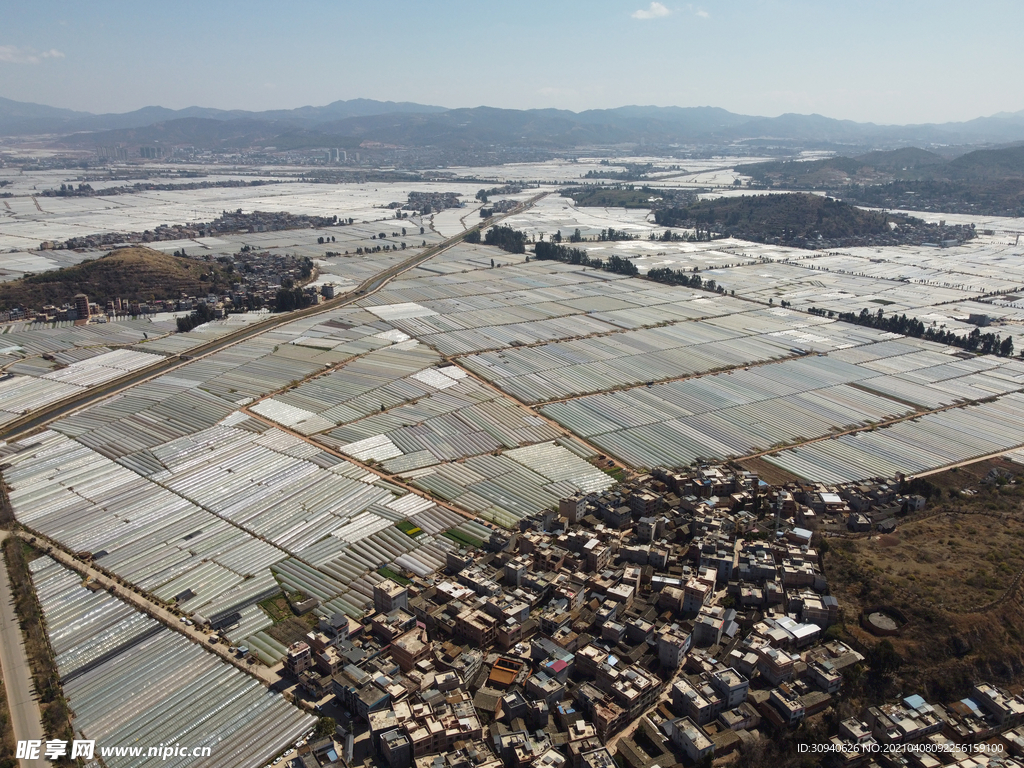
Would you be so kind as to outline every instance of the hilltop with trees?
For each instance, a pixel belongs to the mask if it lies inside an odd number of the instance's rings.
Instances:
[[[696,229],[697,239],[708,239],[719,236],[804,248],[851,247],[861,245],[901,245],[954,240],[959,242],[975,236],[971,228],[932,225],[911,217],[864,210],[839,200],[819,195],[794,193],[786,194],[752,195],[699,201],[686,205],[655,210],[655,221],[660,226]]]
[[[232,278],[227,268],[219,262],[207,262],[164,253],[141,246],[113,250],[105,256],[73,266],[34,275],[26,275],[20,279],[0,284],[0,309],[23,307],[40,308],[48,303],[57,306],[74,302],[75,294],[84,293],[99,304],[115,298],[146,301],[178,298],[182,295],[205,295],[231,286]]]
[[[823,190],[854,204],[877,207],[1007,216],[1024,216],[1024,144],[1000,149],[977,150],[949,160],[934,153],[913,147],[873,152],[851,158],[838,156],[814,161],[792,161],[760,163],[736,167],[738,172],[751,177],[753,186],[770,189]]]

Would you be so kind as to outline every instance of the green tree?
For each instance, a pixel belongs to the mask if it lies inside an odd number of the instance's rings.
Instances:
[[[335,733],[336,727],[336,721],[334,718],[327,716],[318,718],[313,735],[318,738],[322,738],[331,736]]]
[[[870,668],[869,676],[875,684],[887,681],[893,676],[903,663],[903,659],[896,651],[890,640],[883,639],[872,647],[867,654],[867,661]]]

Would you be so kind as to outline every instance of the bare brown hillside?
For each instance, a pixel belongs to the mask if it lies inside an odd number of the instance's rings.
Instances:
[[[222,264],[174,256],[141,246],[115,250],[102,257],[70,267],[43,273],[0,284],[0,310],[21,306],[38,309],[47,304],[58,306],[72,302],[77,293],[86,293],[92,301],[101,303],[114,298],[143,301],[178,298],[181,294],[202,295],[230,286],[231,279]]]
[[[881,641],[858,623],[861,611],[892,605],[910,619],[899,636],[889,639],[903,661],[893,684],[908,692],[919,692],[931,700],[950,701],[965,695],[973,682],[984,680],[1012,688],[1024,683],[1024,468],[1004,460],[992,460],[927,478],[941,491],[923,512],[903,518],[893,535],[869,534],[827,540],[824,562],[831,590],[842,605],[843,634],[868,649]]]

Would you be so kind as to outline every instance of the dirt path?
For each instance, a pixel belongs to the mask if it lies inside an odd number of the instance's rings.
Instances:
[[[36,546],[44,550],[46,554],[68,568],[87,578],[93,579],[112,595],[189,639],[209,652],[215,653],[225,661],[256,678],[265,685],[274,686],[283,681],[277,671],[278,667],[269,668],[261,664],[248,664],[233,653],[228,646],[221,643],[213,644],[209,642],[210,633],[195,626],[186,625],[177,614],[163,605],[135,591],[119,580],[109,576],[48,540],[44,543],[37,538]],[[17,530],[14,534],[26,539],[33,538],[32,534]],[[46,544],[50,545],[47,551]]]

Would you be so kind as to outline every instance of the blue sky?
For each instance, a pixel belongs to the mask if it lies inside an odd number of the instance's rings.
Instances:
[[[1019,53],[1019,31],[1024,28],[1024,3],[992,0],[707,0],[691,3],[609,0],[518,0],[499,3],[477,0],[362,2],[188,2],[54,2],[7,3],[0,17],[0,96],[95,112],[126,111],[153,104],[176,108],[193,105],[248,109],[288,108],[357,97],[414,101],[446,106],[553,107],[577,110],[635,104],[721,107],[744,114],[818,113],[839,118],[882,123],[942,122],[1024,109],[1024,58]]]

